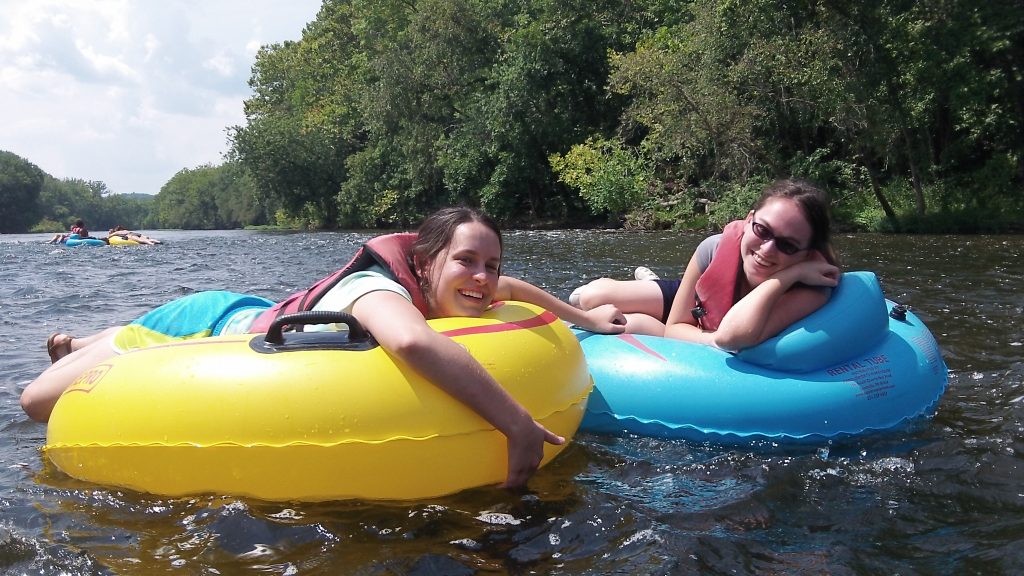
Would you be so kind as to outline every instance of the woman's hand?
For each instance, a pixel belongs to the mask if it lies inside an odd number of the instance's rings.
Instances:
[[[527,415],[528,419],[520,429],[505,432],[508,456],[508,469],[506,481],[502,484],[502,488],[517,488],[525,486],[530,477],[536,472],[543,458],[544,443],[560,445],[565,443],[565,439],[551,432]]]
[[[540,465],[545,442],[557,445],[564,443],[565,439],[552,433],[535,421],[526,409],[507,393],[465,348],[428,326],[421,313],[407,300],[394,292],[379,290],[363,295],[353,306],[353,315],[373,334],[384,349],[406,363],[427,379],[481,416],[507,437],[508,471],[504,485],[511,488],[523,486]]]
[[[804,260],[793,264],[777,272],[749,292],[726,313],[713,336],[713,344],[722,349],[734,351],[756,345],[776,335],[793,323],[821,307],[828,301],[830,291],[821,288],[838,286],[841,273],[837,267],[827,262],[821,254],[815,250]]]
[[[626,319],[622,312],[614,304],[604,304],[584,312],[584,316],[586,320],[586,325],[580,324],[582,328],[593,332],[605,334],[618,334],[625,331]]]
[[[787,275],[792,283],[801,283],[808,286],[814,286],[833,287],[837,286],[841,275],[839,268],[827,262],[819,252],[813,251],[806,260],[792,265],[776,274]]]

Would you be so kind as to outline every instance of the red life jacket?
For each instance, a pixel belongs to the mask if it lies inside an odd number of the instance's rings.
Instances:
[[[312,310],[316,303],[332,288],[344,278],[353,273],[365,270],[375,264],[381,265],[409,292],[417,309],[427,316],[428,308],[418,280],[409,265],[412,246],[416,238],[415,233],[400,233],[379,236],[368,241],[343,268],[320,280],[308,289],[294,294],[270,308],[257,317],[253,324],[249,329],[250,334],[266,332],[275,319],[286,314]]]
[[[728,223],[725,227],[711,263],[698,280],[696,286],[696,301],[692,313],[702,330],[713,331],[717,330],[723,317],[735,303],[741,267],[741,254],[740,245],[746,221],[739,220]]]

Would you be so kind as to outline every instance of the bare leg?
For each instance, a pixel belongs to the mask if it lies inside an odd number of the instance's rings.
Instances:
[[[107,330],[105,330],[87,337],[74,337],[64,333],[57,334],[54,339],[54,351],[58,361],[71,353],[81,349],[87,347],[95,341],[103,339],[106,335]]]
[[[143,244],[150,245],[154,245],[161,242],[145,235],[137,233],[133,233],[129,235],[129,239],[135,240]]]
[[[665,324],[658,319],[646,314],[634,313],[632,314],[625,314],[626,320],[626,332],[633,334],[640,334],[656,336],[665,336]]]
[[[71,347],[73,352],[89,346],[95,342],[106,339],[121,328],[119,327],[112,327],[114,328],[109,328],[95,334],[85,337],[77,337],[73,339]]]
[[[26,387],[21,396],[21,406],[29,417],[40,422],[47,422],[51,412],[59,397],[76,378],[90,368],[101,362],[117,355],[113,347],[113,337],[121,327],[113,327],[86,338],[77,338],[71,341],[73,352],[63,357],[44,371]]]
[[[607,278],[599,278],[578,289],[579,307],[585,311],[604,304],[615,304],[627,317],[626,332],[631,333],[664,336],[665,325],[659,320],[663,315],[664,303],[661,289],[656,282],[645,280],[620,281]]]
[[[620,281],[607,278],[601,278],[591,282],[580,289],[580,307],[585,311],[604,304],[615,304],[624,314],[639,313],[658,318],[662,317],[664,308],[662,291],[655,281]]]

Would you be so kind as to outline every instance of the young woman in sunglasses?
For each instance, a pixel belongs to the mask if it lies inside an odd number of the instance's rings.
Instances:
[[[626,332],[663,336],[712,345],[727,350],[738,350],[759,344],[822,306],[840,279],[840,271],[831,245],[828,198],[820,189],[806,181],[788,179],[774,182],[763,193],[745,219],[732,222],[719,234],[705,239],[697,248],[680,280],[650,280],[618,281],[604,278],[593,281],[577,290],[571,300],[584,310],[611,303],[627,314]]]

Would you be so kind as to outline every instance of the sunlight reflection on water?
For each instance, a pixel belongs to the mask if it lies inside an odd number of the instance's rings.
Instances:
[[[846,268],[876,270],[889,298],[911,305],[936,334],[950,369],[950,386],[935,418],[897,431],[821,446],[780,446],[762,442],[725,447],[702,443],[586,434],[534,478],[524,495],[486,487],[426,502],[263,503],[223,496],[168,499],[87,485],[58,473],[39,454],[46,428],[26,421],[18,405],[18,393],[47,363],[43,344],[48,333],[57,329],[83,334],[132,318],[172,298],[198,290],[223,288],[280,298],[343,265],[368,233],[165,232],[152,232],[168,243],[154,248],[53,249],[38,235],[0,236],[0,365],[5,367],[0,396],[0,573],[147,573],[174,569],[194,573],[472,573],[476,572],[581,574],[614,573],[1012,573],[1024,569],[1019,544],[1024,535],[1019,469],[1024,448],[1024,365],[1020,355],[1022,302],[1015,285],[1024,274],[1024,238],[849,235],[836,239]],[[505,272],[532,280],[564,298],[577,285],[603,274],[627,279],[636,265],[647,265],[666,277],[679,272],[702,233],[566,231],[506,233]]]

